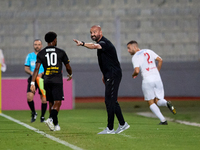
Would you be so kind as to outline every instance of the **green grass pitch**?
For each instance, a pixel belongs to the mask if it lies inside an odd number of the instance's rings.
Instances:
[[[36,122],[30,124],[30,111],[3,111],[3,113],[53,136],[84,149],[93,150],[157,150],[161,149],[168,150],[195,150],[200,148],[200,127],[189,126],[173,122],[169,122],[169,125],[165,126],[157,125],[160,121],[155,118],[148,118],[136,115],[136,112],[144,112],[142,111],[150,112],[148,105],[144,102],[120,102],[125,119],[130,125],[129,129],[119,134],[111,135],[97,135],[97,133],[103,130],[106,126],[106,113],[104,103],[76,103],[76,109],[72,110],[61,110],[59,113],[59,123],[61,127],[61,131],[54,132],[50,131],[44,123],[40,123],[40,110],[37,111],[38,115]],[[47,150],[51,149],[62,150],[72,149],[49,139],[16,123],[9,120],[1,116],[0,117],[0,149],[5,150]],[[199,115],[200,115],[199,107],[200,103],[199,101],[173,101],[173,103],[176,107],[177,111],[177,115],[173,115],[167,108],[160,107],[164,115],[164,116],[176,119],[196,122],[200,123]],[[115,119],[115,124],[114,128],[117,129],[118,125],[117,119]],[[48,116],[48,111],[46,114],[46,119]]]

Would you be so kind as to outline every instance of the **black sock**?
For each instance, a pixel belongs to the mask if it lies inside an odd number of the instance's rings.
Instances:
[[[50,115],[53,119],[54,126],[55,125],[59,124],[58,123],[58,117],[57,119],[58,111],[54,109],[52,110],[51,111],[51,115]]]
[[[42,103],[41,106],[41,117],[44,117],[47,107],[47,103]]]
[[[29,107],[33,114],[34,113],[35,113],[34,101],[33,100],[30,102],[28,102]]]

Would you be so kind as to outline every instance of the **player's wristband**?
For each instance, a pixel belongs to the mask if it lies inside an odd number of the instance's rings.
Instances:
[[[31,85],[34,85],[35,87],[35,81],[34,83],[32,80]]]
[[[69,75],[67,76],[71,78],[73,75],[72,73],[71,75],[67,74]]]
[[[85,42],[81,41],[82,42],[82,46],[85,46]]]

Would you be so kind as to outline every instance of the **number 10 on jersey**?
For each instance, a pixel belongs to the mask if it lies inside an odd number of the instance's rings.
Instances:
[[[55,66],[57,63],[57,54],[54,52],[50,53],[48,53],[44,56],[47,58],[47,65],[50,66]]]

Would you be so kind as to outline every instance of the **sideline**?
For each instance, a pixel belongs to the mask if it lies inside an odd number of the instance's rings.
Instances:
[[[187,125],[200,127],[200,124],[199,123],[184,121],[180,120],[176,120],[166,117],[165,117],[167,121],[170,121],[182,124]],[[144,117],[157,118],[153,113],[147,112],[139,112],[141,113],[137,113],[137,115],[144,116]]]
[[[13,118],[2,113],[1,112],[0,116],[4,117],[12,121],[25,127],[31,130],[33,130],[33,131],[42,135],[45,137],[46,137],[52,140],[62,144],[74,150],[83,150],[83,149],[69,143],[65,141],[61,140],[60,139],[45,133],[45,132],[39,130],[31,126],[20,121]]]

